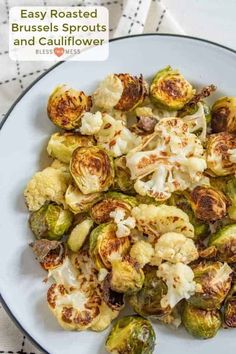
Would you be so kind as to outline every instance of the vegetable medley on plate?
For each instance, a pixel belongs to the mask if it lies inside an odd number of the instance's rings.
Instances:
[[[35,238],[32,249],[41,266],[45,269],[51,284],[47,293],[47,304],[60,325],[67,330],[84,330],[103,331],[112,323],[113,327],[106,341],[106,350],[110,353],[153,354],[156,338],[151,322],[156,319],[166,325],[178,327],[182,324],[192,336],[207,339],[215,336],[220,327],[236,327],[236,97],[221,97],[209,108],[205,99],[217,90],[213,84],[198,91],[177,71],[169,66],[157,72],[149,85],[141,75],[137,77],[130,74],[109,74],[99,85],[91,96],[64,85],[58,86],[49,97],[47,109],[49,118],[59,129],[48,140],[47,152],[53,159],[51,165],[34,175],[26,187],[24,195],[30,213],[29,224]],[[130,306],[134,314],[114,321],[126,306]]]

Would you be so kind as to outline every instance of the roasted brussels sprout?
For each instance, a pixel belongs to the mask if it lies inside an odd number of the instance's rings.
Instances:
[[[127,256],[122,259],[120,258],[114,259],[111,261],[112,267],[111,275],[110,279],[111,289],[119,293],[125,293],[130,294],[134,293],[138,291],[142,288],[144,281],[144,274],[140,266],[134,259],[129,256]]]
[[[231,285],[232,277],[232,269],[225,262],[224,264],[218,261],[216,262],[204,262],[191,266],[194,273],[194,280],[197,284],[196,290],[195,294],[191,296],[187,301],[198,308],[207,309],[216,309],[220,307],[230,289]]]
[[[236,262],[236,224],[232,224],[222,227],[219,231],[214,234],[212,234],[209,240],[209,246],[215,246],[217,249],[217,258],[221,261],[225,261],[228,263],[232,263]]]
[[[90,96],[86,96],[83,91],[77,91],[71,88],[66,85],[62,85],[55,88],[49,98],[47,108],[48,115],[51,121],[57,126],[63,129],[70,130],[78,128],[80,124],[80,120],[81,116],[84,112],[89,111],[92,105],[92,101]]]
[[[116,225],[112,223],[108,223],[106,224],[102,224],[98,226],[91,232],[89,242],[89,249],[90,255],[94,262],[97,269],[104,268],[111,269],[112,254],[114,253],[115,255],[120,257],[127,253],[130,247],[130,241],[128,237],[116,238]]]
[[[129,74],[116,74],[117,77],[121,80],[123,87],[123,91],[118,103],[113,107],[117,110],[124,111],[129,111],[133,110],[144,101],[148,93],[148,86],[142,75],[139,76],[141,77],[132,76]]]
[[[104,301],[108,306],[109,307],[114,310],[119,311],[125,306],[124,299],[124,294],[113,291],[110,286],[110,275],[106,276],[102,284],[102,288],[103,298]]]
[[[75,182],[83,194],[88,194],[105,191],[113,184],[114,174],[114,168],[112,159],[104,149],[94,146],[89,147],[83,147],[75,149],[72,155],[70,163],[70,171]]]
[[[75,186],[71,184],[67,189],[65,195],[65,201],[68,206],[73,213],[76,214],[89,211],[93,205],[102,199],[102,193],[97,193],[85,194],[81,193],[79,189]]]
[[[64,210],[61,206],[51,203],[52,204],[47,204],[40,208],[39,210],[32,213],[29,220],[30,227],[37,239],[47,238],[48,239],[60,239],[68,230],[72,223],[73,219],[73,214],[68,210]]]
[[[224,306],[224,321],[227,326],[236,328],[236,283],[234,283],[225,301]]]
[[[40,239],[30,244],[35,255],[37,259],[45,270],[51,270],[57,267],[62,264],[65,258],[66,253],[65,248],[63,243],[54,240]]]
[[[115,172],[115,189],[119,189],[120,190],[123,192],[130,193],[134,193],[135,191],[133,186],[134,184],[132,180],[131,179],[131,175],[129,170],[126,166],[126,161],[124,156],[117,158],[114,160]]]
[[[190,199],[191,205],[196,217],[201,220],[206,221],[214,221],[219,220],[226,216],[227,212],[227,208],[229,204],[229,202],[226,197],[222,192],[218,191],[213,188],[206,186],[196,186],[192,191],[190,195]]]
[[[167,286],[164,281],[158,278],[156,274],[158,268],[154,267],[146,266],[144,269],[145,278],[144,283],[142,289],[134,294],[130,295],[129,302],[134,311],[140,315],[145,317],[150,316],[154,318],[160,318],[170,313],[171,309],[170,307],[163,308],[160,303],[162,298],[167,294]]]
[[[215,134],[210,135],[207,141],[206,152],[207,168],[217,176],[226,176],[235,173],[236,169],[236,135],[226,132]]]
[[[139,316],[128,316],[120,319],[116,322],[108,337],[106,341],[106,349],[108,353],[115,354],[151,354],[154,350],[156,337],[150,321]]]
[[[70,250],[74,252],[78,252],[81,248],[85,242],[89,234],[91,229],[93,226],[93,220],[90,218],[85,216],[72,230],[68,238],[67,243],[68,246]]]
[[[48,143],[47,150],[48,154],[54,158],[60,160],[61,162],[68,163],[70,162],[70,159],[74,150],[78,147],[86,146],[90,146],[94,145],[94,140],[90,137],[88,137],[82,136],[76,133],[66,132],[68,133],[61,133],[57,132],[57,133],[52,134]]]
[[[205,339],[211,338],[215,336],[221,326],[221,318],[220,311],[215,309],[209,310],[200,309],[195,307],[188,303],[185,303],[182,315],[182,322],[185,328],[189,333],[195,337]]]
[[[187,115],[191,115],[190,116],[195,114],[199,108],[199,104],[200,102],[203,107],[203,111],[206,119],[206,123],[209,124],[211,120],[211,112],[210,107],[202,100],[209,96],[217,89],[216,86],[215,86],[211,84],[211,85],[204,87],[199,91],[201,92],[196,93],[188,103],[179,111],[178,112],[178,116],[183,118]]]
[[[130,214],[132,207],[136,206],[137,204],[135,197],[129,196],[121,193],[115,192],[109,192],[105,195],[103,200],[95,204],[91,209],[91,210],[90,214],[93,220],[98,224],[105,223],[111,220],[110,213],[116,209],[118,208],[124,210],[126,214]]]
[[[195,217],[193,209],[192,209],[188,194],[183,192],[184,193],[172,193],[171,197],[168,201],[168,204],[171,205],[175,206],[179,208],[185,212],[189,217],[190,222],[194,227],[194,239],[197,240],[200,238],[202,238],[206,237],[209,233],[210,232],[208,223],[204,222],[199,219]]]
[[[195,92],[190,83],[180,74],[178,70],[173,70],[169,65],[167,67],[157,72],[151,83],[150,90],[151,99],[154,103],[163,108],[170,110],[178,110],[182,109],[187,102],[192,98]]]
[[[228,181],[226,185],[226,193],[229,198],[231,202],[231,206],[228,208],[228,212],[229,216],[232,220],[236,220],[236,177],[234,177]]]
[[[212,107],[212,120],[211,124],[212,130],[215,133],[222,132],[226,131],[230,133],[236,133],[236,97],[222,97],[216,101]]]

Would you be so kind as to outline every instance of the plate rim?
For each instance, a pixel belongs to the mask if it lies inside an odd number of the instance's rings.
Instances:
[[[141,34],[128,35],[109,39],[109,43],[121,40],[139,37],[148,37],[152,36],[165,37],[174,37],[188,39],[195,41],[206,43],[223,49],[232,53],[236,55],[236,50],[213,41],[208,40],[203,38],[185,35],[180,34],[158,33],[143,33]],[[10,107],[4,117],[0,123],[0,131],[1,131],[5,123],[9,117],[11,113],[15,107],[34,85],[50,72],[60,65],[66,62],[65,59],[64,61],[60,61],[52,66],[40,75],[27,86],[17,98]],[[22,333],[26,337],[27,337],[32,344],[39,350],[47,354],[51,354],[43,348],[24,328],[18,320],[13,314],[8,306],[6,302],[0,292],[0,302],[3,308],[16,326]]]

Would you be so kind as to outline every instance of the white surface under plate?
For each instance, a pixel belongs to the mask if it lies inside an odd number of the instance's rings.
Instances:
[[[47,307],[45,298],[48,285],[41,281],[46,275],[40,268],[28,244],[33,239],[27,224],[28,214],[23,198],[22,193],[27,182],[36,171],[46,166],[47,162],[45,147],[49,136],[55,129],[47,118],[46,105],[48,95],[57,84],[65,83],[89,93],[93,91],[99,81],[109,73],[129,72],[135,74],[143,73],[145,78],[149,78],[158,70],[167,65],[177,68],[194,84],[201,86],[211,83],[216,84],[219,89],[213,99],[224,94],[229,95],[236,95],[236,56],[234,52],[208,42],[175,36],[144,35],[115,40],[110,45],[110,55],[108,60],[104,62],[69,62],[63,63],[50,71],[32,86],[18,102],[10,113],[0,133],[0,206],[1,210],[0,227],[1,240],[0,251],[0,289],[2,297],[11,313],[28,334],[40,345],[41,349],[52,354],[70,354],[74,353],[89,354],[105,354],[104,341],[108,331],[101,333],[95,333],[90,331],[80,332],[66,332],[61,329]],[[206,341],[194,339],[182,329],[175,331],[158,324],[154,324],[157,336],[157,345],[154,353],[165,354],[206,354],[215,353],[236,354],[235,332],[231,330],[220,330],[216,337]]]

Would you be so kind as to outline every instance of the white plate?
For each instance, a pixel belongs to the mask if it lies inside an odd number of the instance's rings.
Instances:
[[[236,55],[233,51],[211,43],[191,38],[165,35],[145,35],[120,39],[111,42],[109,60],[102,62],[67,62],[56,67],[31,86],[27,91],[17,102],[8,115],[0,134],[0,205],[1,209],[0,226],[1,243],[0,248],[0,289],[3,301],[15,320],[39,346],[43,350],[52,354],[70,354],[74,353],[89,354],[105,353],[104,348],[104,341],[108,331],[101,333],[87,332],[66,332],[61,329],[47,307],[45,298],[48,285],[42,282],[45,275],[34,258],[32,251],[27,245],[32,239],[32,235],[27,225],[28,215],[22,195],[26,183],[35,172],[47,165],[45,147],[49,136],[55,129],[47,118],[46,105],[48,95],[57,84],[65,83],[89,93],[96,87],[97,82],[103,78],[109,73],[129,72],[135,74],[143,73],[145,77],[150,77],[159,69],[169,64],[178,69],[193,83],[201,86],[211,83],[216,84],[219,88],[218,93],[214,95],[214,99],[221,95],[236,95],[235,81],[236,77]],[[186,334],[184,330],[175,331],[160,325],[155,325],[157,337],[157,344],[155,353],[164,354],[202,353],[206,354],[224,352],[228,354],[236,353],[235,331],[231,330],[221,330],[214,339],[206,341],[197,340]]]

